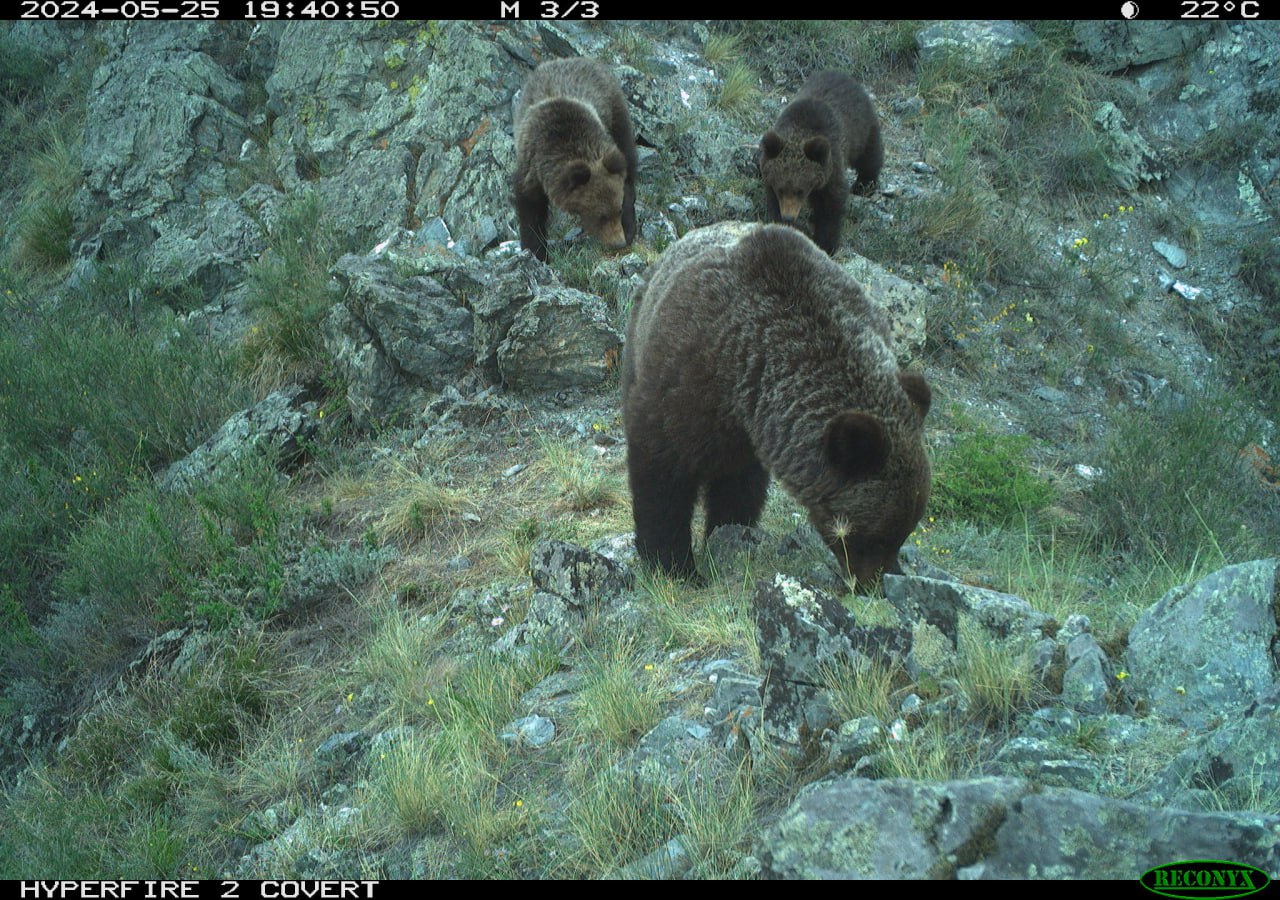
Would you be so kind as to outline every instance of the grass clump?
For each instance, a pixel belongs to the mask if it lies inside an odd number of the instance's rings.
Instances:
[[[598,464],[593,464],[580,449],[567,442],[543,435],[539,440],[543,455],[542,462],[557,489],[560,507],[573,512],[582,512],[616,506],[621,503],[622,494],[616,474],[602,469]]]
[[[904,677],[900,671],[866,658],[855,660],[837,660],[821,669],[823,687],[828,692],[833,711],[842,723],[859,717],[870,716],[882,723],[890,723],[896,715],[894,692]]]
[[[1034,707],[1048,693],[1033,673],[1028,646],[1019,646],[1016,641],[996,640],[986,629],[966,618],[961,618],[959,624],[956,675],[961,690],[969,702],[969,714],[979,721],[1000,727],[1009,727],[1017,713]]]
[[[1138,553],[1142,558],[1164,560],[1175,569],[1191,566],[1203,557],[1220,560],[1268,555],[1280,539],[1280,515],[1277,511],[1274,492],[1251,462],[1251,447],[1258,446],[1256,419],[1247,408],[1230,396],[1193,394],[1181,400],[1115,410],[1109,418],[1108,439],[1104,448],[1102,473],[1090,493],[1103,543]]]
[[[750,66],[741,62],[735,62],[727,65],[722,77],[722,81],[716,104],[722,110],[733,115],[743,115],[758,107],[760,95],[758,87],[758,76]]]
[[[661,669],[652,655],[644,654],[629,640],[620,640],[610,644],[603,652],[590,654],[584,670],[584,682],[575,699],[574,706],[578,730],[610,746],[621,747],[629,745],[658,723],[663,713],[663,702],[667,695]]]
[[[287,199],[269,232],[268,248],[249,271],[247,308],[256,321],[243,347],[243,365],[254,381],[271,390],[291,381],[307,381],[327,373],[321,326],[336,298],[330,290],[329,270],[343,249],[318,194],[306,191]]]
[[[839,69],[862,81],[883,78],[889,73],[905,70],[916,57],[915,34],[921,25],[914,21],[848,22],[804,20],[761,20],[714,24],[713,36],[724,33],[732,35],[747,57],[758,70],[772,73],[776,80],[799,84],[813,72],[824,69]],[[712,52],[711,41],[708,41],[708,53]]]

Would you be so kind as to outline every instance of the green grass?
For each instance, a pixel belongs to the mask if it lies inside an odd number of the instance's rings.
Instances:
[[[1180,401],[1158,401],[1141,408],[1115,408],[1110,417],[1100,476],[1091,492],[1102,541],[1137,553],[1141,558],[1166,560],[1175,568],[1185,568],[1203,557],[1220,561],[1269,555],[1280,538],[1280,519],[1273,494],[1247,460],[1248,447],[1257,443],[1256,420],[1248,408],[1229,395],[1191,393]]]
[[[914,34],[921,27],[919,22],[907,21],[875,22],[867,21],[759,20],[716,25],[735,37],[744,54],[757,70],[776,74],[798,87],[807,76],[821,69],[840,69],[865,83],[908,70],[916,55]]]
[[[589,652],[583,669],[584,681],[574,700],[576,729],[591,743],[615,747],[627,747],[658,723],[663,713],[663,703],[668,693],[664,681],[662,655],[642,652],[631,640],[619,639],[611,642],[601,651]]]
[[[317,193],[304,193],[293,196],[283,205],[269,232],[268,248],[249,271],[247,307],[255,322],[243,346],[242,366],[254,382],[273,389],[291,381],[315,379],[327,373],[327,358],[324,348],[321,325],[337,298],[330,290],[329,270],[343,250]]]
[[[1053,490],[1043,478],[1034,473],[1027,458],[1031,443],[1027,436],[998,434],[976,428],[956,436],[952,445],[936,454],[933,466],[933,486],[929,506],[932,515],[938,519],[964,519],[980,525],[1000,525],[1045,508],[1053,498]]]

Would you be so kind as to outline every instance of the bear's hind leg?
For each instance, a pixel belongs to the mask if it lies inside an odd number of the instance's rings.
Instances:
[[[668,467],[639,452],[632,446],[628,452],[629,479],[633,503],[637,553],[641,559],[673,575],[686,577],[695,575],[690,532],[693,508],[697,497],[697,483],[693,478],[676,474]]]
[[[758,461],[753,461],[750,467],[741,473],[712,480],[708,485],[705,533],[708,537],[716,527],[726,524],[753,525],[758,521],[766,500],[769,481],[769,475]]]
[[[873,128],[861,155],[853,165],[857,172],[857,179],[853,190],[862,195],[868,195],[873,194],[877,184],[878,178],[884,162],[884,153],[882,141],[878,128]]]

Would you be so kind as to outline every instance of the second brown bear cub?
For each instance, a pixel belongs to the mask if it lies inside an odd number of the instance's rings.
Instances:
[[[841,224],[849,192],[845,178],[846,167],[857,169],[856,189],[866,193],[874,186],[883,164],[884,155],[876,111],[864,88],[851,77],[836,71],[821,71],[811,76],[761,141],[759,162],[766,190],[767,217],[770,222],[794,223],[806,201],[812,210],[813,241],[831,256],[838,247]]]
[[[630,244],[635,236],[635,177],[637,154],[625,98],[617,78],[606,65],[583,57],[544,62],[527,79],[515,113],[516,168],[513,179],[513,202],[518,218],[522,246],[543,262],[547,259],[546,232],[550,203],[577,217],[583,229],[614,249]]]
[[[676,575],[692,575],[691,517],[700,494],[706,497],[706,534],[723,524],[754,525],[763,508],[771,475],[800,503],[843,567],[860,582],[874,581],[881,571],[898,572],[897,553],[923,514],[932,481],[922,427],[932,396],[924,377],[900,369],[892,349],[887,316],[844,271],[798,231],[788,227],[725,223],[692,231],[668,249],[652,271],[632,310],[623,356],[622,397],[637,550],[642,559]]]

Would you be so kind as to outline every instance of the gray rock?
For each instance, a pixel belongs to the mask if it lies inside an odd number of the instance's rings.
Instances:
[[[1223,724],[1270,690],[1276,678],[1277,665],[1271,649],[1277,638],[1275,603],[1277,559],[1265,559],[1227,567],[1192,584],[1174,588],[1143,613],[1130,632],[1125,664],[1132,677],[1124,683],[1134,697],[1148,704],[1152,713],[1203,730]]]
[[[1151,795],[1161,802],[1189,806],[1204,802],[1220,808],[1274,811],[1280,804],[1280,684],[1178,756],[1158,778]]]
[[[909,621],[923,620],[933,625],[954,642],[957,638],[959,617],[968,617],[998,638],[1016,636],[1038,639],[1052,620],[1048,615],[1035,610],[1024,600],[1016,596],[959,583],[930,578],[884,575],[885,598]]]
[[[159,478],[158,484],[161,490],[168,492],[188,490],[211,481],[221,472],[253,453],[270,454],[277,465],[286,466],[294,464],[306,451],[308,443],[316,439],[319,431],[318,404],[304,388],[294,385],[271,394],[258,404],[231,417],[203,444],[186,457],[170,465]]]
[[[354,423],[361,429],[368,429],[421,409],[428,389],[441,387],[460,375],[473,360],[471,313],[437,281],[425,276],[401,277],[387,258],[345,255],[334,265],[334,275],[344,291],[343,302],[334,306],[324,324],[324,345],[347,384],[347,396]]]
[[[589,388],[601,385],[618,363],[623,336],[610,324],[608,313],[601,300],[571,288],[554,288],[543,292],[520,309],[496,353],[498,368],[506,385],[520,391],[554,391],[569,388]]]
[[[884,665],[902,661],[910,649],[910,636],[907,630],[858,625],[840,603],[825,593],[779,573],[771,582],[758,581],[752,604],[763,674],[764,733],[789,753],[803,755],[817,751],[815,742],[824,730],[839,726],[822,685],[824,668],[841,663],[853,665],[868,659]]]
[[[131,216],[152,217],[175,206],[198,205],[208,196],[227,195],[227,165],[235,160],[247,133],[243,86],[226,72],[223,61],[242,51],[253,26],[246,21],[225,27],[212,23],[139,22],[112,24],[114,35],[98,34],[107,52],[94,74],[85,118],[83,156],[85,163],[82,192],[76,201],[77,220],[91,220],[93,209],[126,209]]]
[[[1094,122],[1098,127],[1098,137],[1104,157],[1114,183],[1123,190],[1133,191],[1143,184],[1159,180],[1164,177],[1164,171],[1154,151],[1142,136],[1129,125],[1122,113],[1113,103],[1107,102],[1100,105],[1094,116]]]
[[[782,879],[893,879],[954,877],[956,868],[976,861],[1008,812],[1008,808],[1030,791],[1027,783],[1016,779],[989,779],[931,784],[901,779],[870,780],[846,777],[810,785],[765,833],[757,849],[764,877]]]
[[[408,381],[439,387],[460,374],[472,361],[472,316],[442,284],[426,276],[401,277],[387,259],[345,255],[334,266],[333,273],[344,291],[344,304],[375,337],[376,343],[392,365]]]
[[[494,652],[505,653],[519,647],[542,645],[559,650],[566,647],[582,630],[582,615],[560,596],[543,591],[536,591],[531,599],[525,620],[507,631],[493,646]]]
[[[1063,391],[1043,385],[1038,385],[1032,391],[1033,396],[1046,402],[1055,405],[1063,405],[1067,403],[1069,398]]]
[[[515,746],[526,746],[537,749],[547,746],[554,739],[556,728],[552,720],[538,715],[530,715],[514,721],[506,726],[499,736],[504,743]]]
[[[579,608],[614,600],[634,586],[634,574],[630,569],[606,557],[572,544],[557,540],[545,540],[537,543],[531,552],[530,559],[532,580],[537,589],[553,593]]]
[[[419,23],[348,23],[342,28],[313,27],[318,23],[289,23],[280,36],[277,63],[266,83],[270,109],[276,114],[268,150],[279,162],[275,172],[288,191],[306,184],[323,198],[335,231],[353,246],[372,244],[375,229],[392,215],[406,226],[440,216],[456,239],[479,251],[484,245],[485,216],[502,209],[505,223],[511,220],[504,161],[514,157],[513,141],[506,127],[508,103],[514,86],[494,74],[504,72],[502,48],[480,23],[440,20],[425,28]]]
[[[685,846],[688,841],[687,836],[679,835],[651,853],[622,867],[606,877],[611,879],[624,880],[670,880],[680,878],[691,869],[693,863]]]
[[[1081,789],[1094,789],[1102,776],[1099,767],[1087,752],[1066,747],[1058,742],[1023,736],[1012,739],[1000,748],[986,771],[995,775],[1024,777],[1038,784]]]
[[[1066,670],[1063,675],[1062,702],[1081,712],[1098,714],[1106,711],[1110,681],[1110,666],[1104,653],[1091,634],[1084,633],[1073,637],[1066,646]]]
[[[752,555],[769,537],[763,530],[751,527],[739,525],[724,525],[717,528],[707,538],[705,546],[714,572],[719,579],[730,582],[741,578],[748,569]]]
[[[869,259],[850,253],[851,258],[840,260],[841,267],[862,285],[868,297],[886,310],[889,319],[893,345],[901,361],[905,362],[918,355],[924,346],[926,337],[926,311],[929,301],[928,292],[920,285],[909,282]]]
[[[1077,48],[1095,65],[1106,72],[1180,56],[1197,47],[1212,35],[1213,29],[1201,23],[1174,23],[1159,21],[1110,20],[1106,21],[1082,21],[1075,24],[1074,33]]]
[[[959,57],[972,67],[993,70],[1020,48],[1038,45],[1039,39],[1028,28],[1011,21],[950,21],[930,25],[916,34],[916,42],[923,64],[939,58]]]
[[[338,303],[332,308],[322,327],[325,348],[346,385],[348,406],[355,428],[366,431],[406,416],[426,403],[426,390],[424,386],[406,382],[377,343],[375,334],[344,304]]]
[[[986,778],[933,784],[900,779],[871,780],[843,777],[808,787],[761,839],[758,852],[766,878],[948,878],[975,879],[1076,878],[1131,879],[1150,867],[1178,859],[1238,859],[1274,873],[1280,865],[1280,816],[1214,814],[1158,809],[1065,788],[1040,788],[1018,778]]]
[[[1024,878],[1061,879],[1129,879],[1154,866],[1176,860],[1205,859],[1244,860],[1273,874],[1280,870],[1280,816],[1197,813],[1148,807],[1126,801],[1104,798],[1071,789],[1049,788],[1037,793],[1029,793],[1007,807],[1006,816],[994,834],[995,846],[982,859],[956,871],[959,879]]]
[[[1187,264],[1188,260],[1187,255],[1185,250],[1178,246],[1164,241],[1152,241],[1152,248],[1158,253],[1171,265],[1175,268],[1184,268]]]

